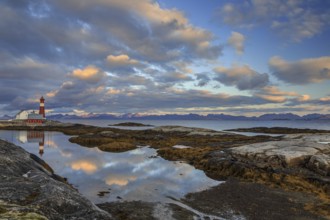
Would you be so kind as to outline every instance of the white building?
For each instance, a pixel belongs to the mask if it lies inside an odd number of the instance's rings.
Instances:
[[[19,112],[15,117],[15,119],[20,120],[24,120],[28,119],[28,114],[29,116],[30,111],[26,110],[23,110]]]

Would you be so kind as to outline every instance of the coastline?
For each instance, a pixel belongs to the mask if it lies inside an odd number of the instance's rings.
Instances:
[[[47,125],[34,127],[11,125],[0,125],[1,130],[32,130],[59,131],[69,135],[76,135],[70,141],[86,147],[98,146],[100,150],[114,152],[118,152],[133,149],[139,145],[146,145],[158,149],[158,154],[166,159],[184,161],[203,171],[210,177],[214,179],[230,181],[226,185],[217,187],[188,197],[192,202],[191,206],[198,204],[199,199],[203,193],[206,195],[213,190],[214,194],[220,193],[227,186],[229,200],[234,190],[227,185],[231,182],[238,189],[244,189],[249,191],[245,197],[246,201],[253,200],[254,189],[262,188],[261,196],[270,194],[272,198],[266,198],[254,206],[259,206],[275,201],[287,201],[287,208],[279,207],[268,208],[268,212],[275,212],[281,208],[283,216],[310,216],[310,219],[329,219],[330,215],[327,206],[330,200],[329,179],[329,166],[319,166],[321,159],[327,159],[330,153],[329,146],[316,143],[329,139],[329,133],[301,134],[297,135],[293,134],[282,137],[271,137],[264,135],[252,137],[204,129],[173,126],[158,127],[151,129],[139,131],[135,130],[125,130],[56,122],[52,122]],[[289,157],[285,157],[290,147],[307,142],[304,151],[299,154]],[[246,207],[239,206],[239,198],[233,198],[232,207],[236,207],[234,211],[251,217],[253,213],[248,212]],[[259,149],[263,143],[265,151],[248,151],[244,146],[248,145],[250,149]],[[171,148],[175,145],[183,145],[191,147],[182,149]],[[269,155],[275,148],[277,149],[276,154]],[[294,206],[297,212],[288,212]],[[113,209],[100,205],[105,209],[114,211]],[[179,213],[181,208],[172,207]],[[267,151],[267,146],[272,146],[271,151]],[[305,196],[310,199],[298,199]],[[288,198],[293,198],[293,202],[289,202]],[[272,219],[280,219],[278,215]],[[190,203],[185,198],[185,204]],[[314,155],[314,164],[311,160]],[[279,193],[283,196],[276,197]],[[121,208],[125,209],[125,204]],[[316,217],[313,213],[317,213]]]

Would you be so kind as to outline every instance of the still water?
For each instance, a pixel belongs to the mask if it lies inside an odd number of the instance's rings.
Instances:
[[[195,192],[203,190],[219,184],[220,182],[208,178],[204,173],[185,163],[168,161],[161,158],[157,157],[157,153],[154,149],[146,147],[140,147],[134,150],[122,153],[113,153],[103,152],[96,148],[86,148],[69,142],[67,138],[71,137],[58,132],[26,131],[0,131],[0,138],[6,140],[22,147],[29,152],[37,155],[47,162],[54,170],[58,174],[68,179],[69,183],[73,184],[82,194],[95,203],[123,200],[139,200],[151,202],[165,202],[171,197],[178,199],[191,192]]]
[[[174,125],[192,127],[204,128],[211,129],[219,131],[230,129],[240,128],[263,127],[279,127],[302,128],[319,129],[330,130],[330,120],[273,120],[269,121],[237,120],[93,120],[81,119],[79,120],[61,120],[64,122],[70,122],[91,125],[105,127],[115,124],[125,122],[136,122],[155,126]],[[126,129],[146,129],[151,127],[123,127]]]

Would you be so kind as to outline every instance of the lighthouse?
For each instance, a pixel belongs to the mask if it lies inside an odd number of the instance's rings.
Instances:
[[[44,102],[45,100],[43,96],[40,98],[40,99],[39,115],[40,115],[44,116],[42,117],[45,118],[45,109]]]

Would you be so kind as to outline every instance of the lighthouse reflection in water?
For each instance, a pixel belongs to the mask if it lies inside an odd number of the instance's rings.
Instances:
[[[65,178],[86,197],[95,203],[111,202],[116,201],[131,201],[136,200],[150,202],[166,202],[171,198],[179,199],[188,193],[200,191],[219,184],[219,182],[208,178],[203,171],[197,170],[189,164],[172,161],[168,161],[158,156],[155,149],[144,146],[140,146],[133,150],[119,153],[103,152],[96,147],[92,148],[82,147],[69,141],[70,137],[58,132],[26,131],[16,131],[0,130],[0,138],[8,141],[20,146],[30,153],[42,155],[42,159],[54,169],[55,173]],[[101,195],[100,192],[107,192]]]
[[[41,158],[44,153],[45,134],[45,132],[43,131],[19,131],[15,134],[17,134],[17,137],[16,138],[22,143],[36,143],[36,146],[38,143],[39,149],[38,147],[39,152],[39,156],[40,154]]]

